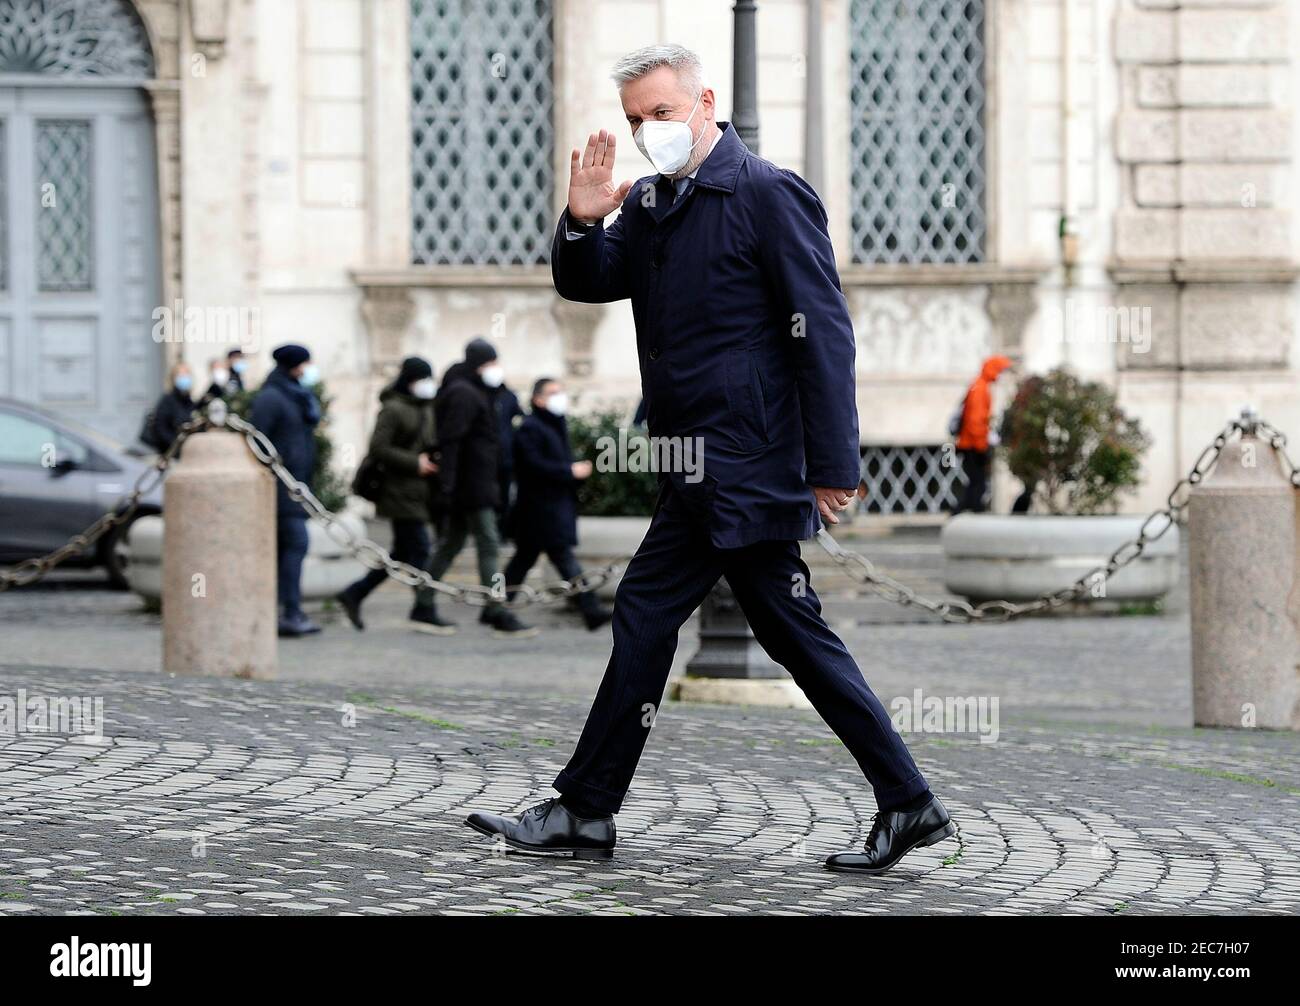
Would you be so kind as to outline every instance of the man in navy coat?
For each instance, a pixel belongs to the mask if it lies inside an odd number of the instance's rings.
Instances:
[[[650,436],[701,445],[704,461],[661,474],[661,491],[649,531],[627,569],[616,596],[612,656],[576,750],[553,786],[562,795],[512,818],[476,813],[466,823],[517,848],[608,859],[616,842],[613,820],[627,792],[669,675],[680,627],[724,575],[763,648],[784,666],[853,755],[873,789],[879,810],[863,851],[836,854],[826,861],[831,869],[879,874],[913,848],[938,842],[956,831],[845,646],[826,625],[797,545],[849,505],[859,480],[853,335],[820,200],[807,182],[749,152],[730,124],[715,121],[715,100],[696,55],[677,45],[659,45],[636,51],[620,61],[613,74],[634,140],[658,172],[635,182],[614,183],[615,135],[603,130],[590,136],[584,152],[572,151],[568,202],[551,249],[554,284],[565,299],[595,304],[631,299]]]

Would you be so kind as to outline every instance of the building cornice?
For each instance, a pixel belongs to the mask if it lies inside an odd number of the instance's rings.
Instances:
[[[865,265],[857,264],[845,267],[840,272],[841,284],[847,287],[952,286],[1017,285],[1034,285],[1051,271],[1052,265],[1045,263],[1008,264],[987,263],[955,265]]]
[[[540,266],[414,266],[363,268],[355,269],[350,272],[351,279],[360,287],[444,288],[453,287],[481,288],[524,287],[551,287],[553,282],[550,267]]]
[[[1115,283],[1125,285],[1182,284],[1221,284],[1242,283],[1291,284],[1300,278],[1300,263],[1283,260],[1227,260],[1220,262],[1110,262],[1107,271]]]

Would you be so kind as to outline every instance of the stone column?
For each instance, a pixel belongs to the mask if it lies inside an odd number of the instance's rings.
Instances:
[[[181,297],[183,292],[181,276],[182,253],[181,150],[180,115],[181,98],[178,84],[174,81],[149,82],[146,86],[154,117],[159,216],[159,239],[161,278],[161,305],[172,308]],[[179,343],[164,344],[166,368],[179,358]]]
[[[1278,0],[1167,2],[1163,0],[1117,0],[1113,38],[1120,100],[1113,130],[1119,182],[1113,229],[1114,308],[1120,313],[1150,316],[1149,337],[1138,346],[1118,345],[1117,364],[1123,385],[1153,403],[1158,389],[1169,418],[1153,423],[1156,450],[1146,464],[1148,480],[1158,487],[1187,469],[1223,408],[1239,400],[1241,382],[1249,381],[1264,415],[1282,415],[1295,396],[1279,390],[1294,382],[1295,366],[1289,359],[1296,331],[1296,276],[1295,178],[1294,105],[1284,85],[1296,63],[1294,7]],[[1132,501],[1143,508],[1161,498],[1154,492]]]
[[[164,527],[162,573],[163,672],[243,678],[274,678],[277,660],[276,549],[275,495],[271,473],[253,458],[242,437],[223,431],[194,434],[183,446],[182,455],[164,483]]]
[[[1297,675],[1297,631],[1292,608],[1298,568],[1295,493],[1267,442],[1246,436],[1226,446],[1211,476],[1191,491],[1189,506],[1193,703],[1194,723],[1199,726],[1300,729],[1300,679]]]

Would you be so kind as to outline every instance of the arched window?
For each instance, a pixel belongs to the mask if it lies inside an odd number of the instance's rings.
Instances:
[[[0,0],[0,74],[47,75],[141,80],[154,76],[154,63],[146,31],[133,5],[125,0]]]
[[[552,62],[553,56],[551,3],[541,0],[411,0],[412,85],[412,254],[414,263],[432,265],[524,265],[545,263],[554,222],[552,218]]]
[[[985,247],[984,0],[850,0],[851,118],[851,231],[853,260],[864,263],[968,263],[982,261]]]

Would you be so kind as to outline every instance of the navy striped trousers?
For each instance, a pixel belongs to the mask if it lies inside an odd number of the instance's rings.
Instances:
[[[868,686],[851,654],[822,618],[820,605],[796,541],[767,541],[736,549],[719,549],[712,545],[707,529],[669,484],[646,536],[628,566],[615,597],[612,655],[573,756],[555,781],[554,789],[595,810],[614,815],[621,808],[668,680],[680,628],[724,575],[758,640],[770,656],[784,667],[852,755],[871,785],[879,808],[889,810],[927,792],[928,786],[884,708]],[[804,589],[794,590],[796,574]]]

